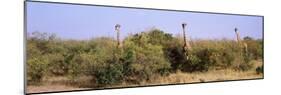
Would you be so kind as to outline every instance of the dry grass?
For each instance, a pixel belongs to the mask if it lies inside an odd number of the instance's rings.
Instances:
[[[239,71],[236,71],[228,69],[226,70],[217,70],[211,71],[204,73],[188,73],[180,72],[180,71],[174,74],[170,74],[169,76],[165,77],[161,77],[151,80],[153,81],[148,81],[148,83],[160,84],[183,83],[202,82],[218,81],[231,80],[250,79],[258,78],[262,78],[262,74],[256,74],[256,72],[252,71],[243,72]]]
[[[77,90],[88,89],[86,88],[80,88],[74,87],[67,85],[58,85],[54,84],[52,85],[48,85],[34,86],[28,86],[27,89],[27,93],[34,93],[47,92],[62,91]]]
[[[148,81],[144,81],[139,84],[134,84],[126,83],[124,82],[118,85],[115,85],[107,86],[104,88],[113,87],[120,87],[135,86],[154,85],[165,84],[184,83],[202,82],[219,81],[230,80],[249,79],[262,78],[262,74],[256,74],[256,72],[252,71],[243,72],[230,70],[229,69],[227,70],[221,70],[211,71],[204,73],[186,73],[178,71],[177,73],[171,74],[167,76],[163,77],[164,76],[155,76],[152,80]],[[71,90],[75,90],[88,89],[90,88],[81,88],[77,86],[69,85],[67,78],[59,77],[60,78],[55,78],[49,79],[54,82],[52,83],[50,82],[42,84],[41,86],[28,86],[27,89],[28,93],[41,92],[60,91]],[[89,86],[92,83],[88,83]],[[87,84],[87,81],[85,81],[86,83],[84,84]]]
[[[82,88],[77,85],[77,86],[72,85],[75,84],[70,81],[72,80],[70,80],[66,77],[47,77],[45,78],[44,78],[42,82],[40,83],[42,84],[36,85],[28,85],[27,88],[27,93],[34,93],[45,92],[62,91],[77,90],[90,89],[88,88]],[[79,80],[80,78],[82,82],[80,83],[82,84],[86,82],[89,83],[90,78],[88,77],[80,77]]]
[[[259,61],[253,61],[254,65],[253,69],[252,69],[248,71],[236,71],[232,69],[216,70],[210,70],[207,72],[199,72],[189,73],[178,71],[167,76],[153,76],[151,80],[147,81],[143,81],[137,84],[123,82],[117,85],[111,85],[103,87],[104,88],[120,87],[137,86],[153,85],[168,84],[183,83],[204,82],[217,81],[234,80],[247,79],[251,79],[262,78],[264,74],[257,74],[255,70],[255,68],[262,65],[262,63],[259,59]],[[67,77],[52,77],[44,78],[44,79],[41,85],[37,86],[32,85],[31,87],[30,84],[27,88],[27,92],[30,93],[46,92],[55,91],[79,90],[86,89],[95,88],[99,88],[94,86],[96,84],[91,82],[91,77],[83,76],[85,77],[79,77],[79,83],[77,83],[73,84]]]
[[[253,65],[253,68],[247,71],[236,71],[232,69],[216,70],[211,70],[207,72],[203,72],[187,73],[179,71],[173,74],[171,74],[168,76],[157,76],[153,79],[150,81],[145,82],[145,84],[166,84],[183,83],[202,82],[218,81],[231,80],[250,79],[262,78],[264,76],[261,74],[257,74],[255,70],[255,68],[262,65],[262,61],[260,60],[256,61],[252,61]]]

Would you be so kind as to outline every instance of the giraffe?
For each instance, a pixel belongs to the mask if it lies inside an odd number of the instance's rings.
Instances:
[[[183,38],[184,42],[183,51],[185,55],[187,60],[189,59],[189,50],[191,50],[191,47],[189,42],[186,37],[186,35],[185,28],[187,24],[186,23],[182,23],[183,35],[184,40]]]
[[[246,59],[248,55],[249,57],[248,52],[248,47],[247,43],[246,43],[242,41],[241,40],[240,35],[237,28],[234,29],[236,35],[236,39],[239,47],[241,51],[241,55],[243,56],[247,56],[245,57]]]
[[[242,41],[241,40],[239,31],[238,33],[238,28],[236,28],[234,29],[236,36],[236,38],[238,45],[244,52],[246,55],[248,52],[248,48],[247,43],[246,43]]]
[[[116,51],[114,53],[114,57],[115,63],[120,63],[120,55],[122,52],[120,38],[120,29],[121,25],[117,24],[115,26],[115,31],[117,34],[117,42]]]
[[[117,34],[117,48],[121,48],[120,37],[120,29],[121,25],[117,24],[115,26],[115,30]]]

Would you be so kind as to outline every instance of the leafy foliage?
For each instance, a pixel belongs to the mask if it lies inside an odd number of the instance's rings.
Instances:
[[[98,84],[103,86],[104,85],[109,85],[113,84],[120,83],[121,79],[122,81],[123,75],[123,68],[121,64],[109,64],[107,67],[103,68],[102,68],[95,73],[96,80],[96,84],[97,82]]]
[[[44,60],[44,58],[34,58],[27,61],[28,64],[27,65],[27,80],[30,81],[28,84],[39,84],[43,78],[44,74],[45,75],[47,64],[47,60]]]
[[[27,71],[28,83],[36,83],[41,81],[44,77],[53,76],[68,76],[73,82],[77,82],[79,76],[92,76],[92,84],[99,86],[103,86],[112,85],[124,82],[129,82],[134,81],[134,83],[139,83],[142,81],[147,81],[156,75],[164,76],[179,70],[187,72],[205,72],[211,69],[224,69],[228,68],[245,71],[250,69],[253,65],[249,61],[259,59],[263,57],[262,40],[256,40],[250,37],[245,37],[243,41],[248,44],[248,52],[246,53],[240,48],[235,41],[229,40],[193,40],[191,43],[193,49],[189,51],[189,59],[186,59],[186,56],[183,52],[183,42],[180,37],[176,37],[163,31],[156,29],[146,31],[132,35],[127,36],[122,43],[122,48],[116,48],[117,41],[111,38],[103,37],[96,38],[89,40],[62,40],[53,34],[35,32],[28,36],[27,47]],[[262,67],[256,68],[257,73],[262,73]]]

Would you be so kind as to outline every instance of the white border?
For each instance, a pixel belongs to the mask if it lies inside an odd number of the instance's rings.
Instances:
[[[281,45],[279,41],[281,36],[280,23],[277,21],[281,21],[280,9],[280,4],[278,0],[274,1],[274,0],[269,1],[265,0],[208,0],[210,1],[204,0],[49,0],[47,1],[63,2],[108,5],[151,8],[183,10],[211,12],[228,13],[243,14],[264,15],[265,25],[265,64],[265,79],[263,80],[240,81],[200,84],[193,84],[170,86],[149,87],[139,88],[118,89],[110,90],[89,91],[79,92],[61,93],[51,94],[54,95],[100,95],[153,95],[151,94],[160,95],[184,95],[188,94],[197,95],[207,95],[211,94],[222,95],[253,95],[275,94],[280,95],[279,88],[281,79],[280,72],[281,62],[280,64]],[[0,44],[1,42],[0,51],[1,64],[0,69],[0,91],[1,95],[23,95],[23,21],[23,0],[5,0],[0,2],[0,24]]]

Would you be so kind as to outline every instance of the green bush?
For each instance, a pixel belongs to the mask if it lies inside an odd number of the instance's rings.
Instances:
[[[136,59],[136,52],[132,49],[134,48],[128,47],[124,53],[123,58],[124,62],[123,63],[124,74],[127,76],[129,76],[133,75],[132,70],[132,64],[135,63]]]
[[[157,74],[163,75],[167,75],[170,70],[170,65],[169,61],[165,57],[163,49],[164,45],[164,41],[158,41],[156,37],[155,36],[159,37],[160,36],[164,36],[163,38],[164,40],[167,35],[166,35],[162,32],[158,30],[153,30],[151,31],[146,33],[146,32],[141,33],[136,35],[130,36],[124,41],[124,46],[125,50],[128,50],[128,52],[125,52],[126,56],[125,59],[128,60],[125,64],[127,64],[125,66],[129,69],[126,69],[132,72],[130,75],[139,77],[138,81],[139,80],[148,80],[150,79],[152,75]]]
[[[192,72],[195,71],[208,71],[209,69],[210,68],[216,64],[216,59],[214,55],[217,51],[213,50],[215,49],[210,49],[206,48],[208,49],[204,49],[192,54],[190,57],[188,65],[189,63],[190,65],[190,69],[188,70]]]
[[[181,66],[187,62],[185,55],[182,51],[183,51],[183,49],[180,43],[179,44],[179,40],[175,39],[173,41],[172,40],[170,44],[169,42],[165,48],[164,47],[164,52],[166,57],[171,65],[173,71],[175,71],[184,68]]]
[[[121,64],[110,64],[104,68],[101,68],[98,70],[97,71],[94,76],[95,76],[96,80],[96,83],[101,86],[108,85],[116,84],[121,82],[123,79],[123,68]]]
[[[252,60],[256,60],[263,57],[262,40],[256,40],[250,37],[244,38],[243,42],[247,43],[248,47],[248,52],[246,53],[241,49],[235,41],[226,39],[220,40],[204,40],[196,39],[191,41],[192,50],[188,51],[189,57],[187,61],[186,56],[183,51],[183,39],[177,36],[177,37],[157,29],[151,29],[153,30],[146,31],[125,37],[121,44],[122,44],[122,48],[117,48],[116,40],[112,38],[100,37],[89,40],[62,40],[51,34],[36,32],[27,38],[27,60],[28,82],[40,82],[45,77],[52,75],[68,76],[74,82],[79,81],[77,77],[84,76],[91,76],[93,85],[102,86],[112,85],[133,80],[134,83],[138,83],[149,80],[154,76],[164,76],[179,70],[187,72],[204,72],[213,69],[232,69],[244,71],[249,70],[253,67]],[[255,68],[257,73],[262,73],[264,67]]]
[[[48,65],[48,69],[51,74],[56,75],[61,75],[59,76],[66,75],[68,72],[68,67],[69,63],[66,62],[66,58],[61,54],[57,53],[53,54],[47,54],[46,56],[48,59],[48,63],[49,61]]]
[[[257,60],[258,59],[263,58],[263,44],[262,40],[255,40],[251,38],[247,37],[244,38],[245,43],[247,43],[248,49],[248,55],[249,59],[253,59]]]
[[[28,84],[40,84],[40,83],[42,80],[46,72],[46,68],[48,64],[47,60],[44,59],[46,58],[41,58],[40,56],[39,58],[35,58],[27,60],[27,78]]]
[[[81,54],[78,54],[74,56],[73,56],[71,61],[69,61],[68,68],[68,75],[70,79],[74,82],[79,81],[77,80],[78,78],[76,77],[80,77],[82,75],[90,75],[91,71],[90,72],[91,66],[91,62],[92,64],[95,60],[96,59],[95,56],[85,53]]]

